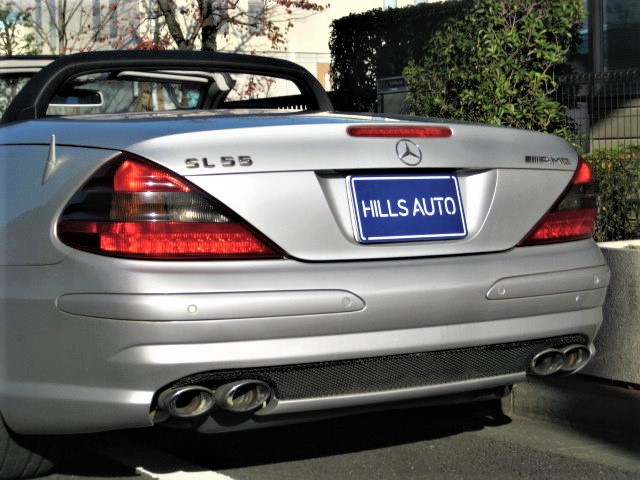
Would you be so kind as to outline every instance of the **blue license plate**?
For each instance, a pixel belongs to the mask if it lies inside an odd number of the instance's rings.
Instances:
[[[448,174],[441,175],[427,175],[351,176],[347,178],[349,196],[356,239],[359,243],[401,242],[430,240],[461,239],[468,236],[457,176]]]

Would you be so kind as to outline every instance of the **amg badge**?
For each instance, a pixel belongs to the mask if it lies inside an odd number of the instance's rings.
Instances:
[[[555,164],[570,165],[571,163],[569,159],[564,157],[560,157],[554,158],[556,157],[542,156],[525,156],[525,163],[540,163]]]

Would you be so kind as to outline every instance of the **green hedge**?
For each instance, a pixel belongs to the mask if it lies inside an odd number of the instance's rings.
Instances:
[[[598,214],[595,237],[597,241],[610,241],[640,238],[640,223],[637,218],[640,208],[640,145],[629,145],[610,148],[599,149],[583,156],[591,166],[598,181]]]
[[[432,35],[425,45],[423,59],[410,62],[404,73],[409,90],[409,111],[413,114],[481,122],[555,133],[574,141],[574,128],[567,124],[566,108],[552,98],[558,87],[553,74],[565,73],[567,57],[577,48],[579,26],[583,15],[582,0],[476,0],[463,17],[455,16],[440,25],[436,35]]]
[[[376,110],[376,81],[381,78],[401,75],[410,59],[418,60],[422,58],[424,45],[437,29],[440,24],[449,18],[462,16],[464,12],[470,8],[473,0],[451,0],[443,3],[425,3],[415,6],[386,10],[378,9],[337,19],[332,24],[330,47],[332,57],[331,72],[334,93],[332,99],[337,110],[372,112]]]

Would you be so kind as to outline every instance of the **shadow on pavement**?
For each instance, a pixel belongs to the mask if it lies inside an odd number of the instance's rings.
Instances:
[[[156,428],[153,432],[148,431],[130,432],[133,438],[212,470],[222,470],[337,455],[389,447],[456,435],[465,432],[503,425],[511,422],[510,418],[503,414],[498,400],[479,403],[444,407],[410,408],[399,410],[389,410],[292,425],[267,428],[258,430],[210,435],[203,435],[187,431]]]

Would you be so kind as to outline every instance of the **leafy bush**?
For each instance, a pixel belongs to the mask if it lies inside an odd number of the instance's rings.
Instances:
[[[476,0],[464,17],[453,17],[439,26],[437,34],[431,36],[425,47],[423,60],[409,64],[404,73],[410,92],[408,100],[411,113],[424,116],[441,117],[503,125],[555,133],[572,141],[575,134],[573,127],[567,124],[566,108],[552,98],[558,86],[553,76],[565,63],[569,54],[576,49],[578,38],[577,32],[583,15],[582,0]]]
[[[599,149],[584,156],[592,167],[599,183],[598,204],[598,214],[595,239],[599,241],[624,240],[635,238],[640,238],[640,224],[637,213],[640,209],[640,145],[629,145]]]
[[[331,73],[334,93],[332,100],[337,110],[350,111],[376,111],[376,81],[381,78],[401,75],[410,59],[420,60],[423,47],[430,37],[437,31],[438,25],[450,18],[462,16],[475,0],[450,0],[442,3],[423,3],[418,5],[386,10],[376,9],[334,20],[331,27],[330,49],[332,58]]]

